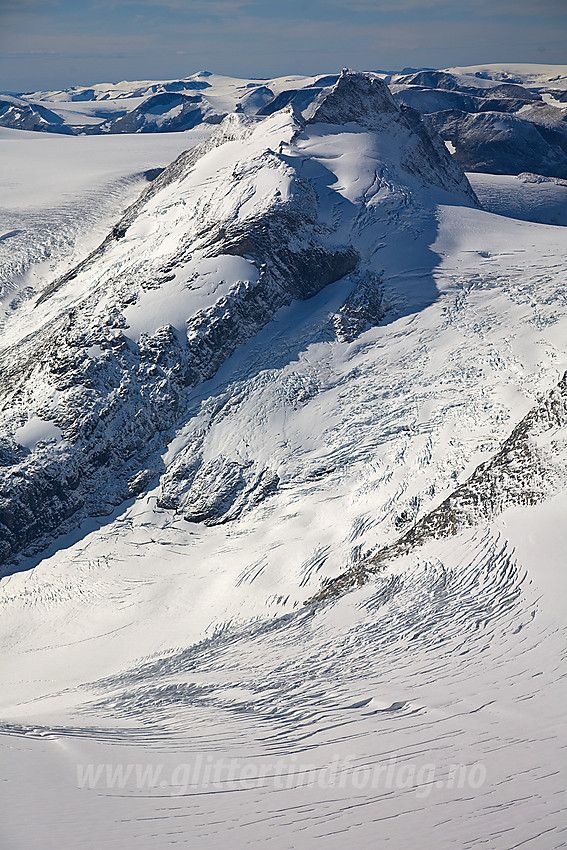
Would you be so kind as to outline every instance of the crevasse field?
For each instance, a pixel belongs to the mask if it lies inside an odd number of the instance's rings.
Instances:
[[[189,207],[201,214],[255,222],[271,198],[283,203],[307,182],[316,188],[318,222],[330,231],[329,243],[351,241],[382,284],[383,315],[359,334],[341,332],[341,310],[360,284],[356,271],[326,285],[313,298],[293,299],[237,346],[212,376],[187,391],[185,421],[172,432],[162,453],[164,477],[103,515],[92,516],[10,570],[0,582],[2,677],[0,708],[2,792],[1,844],[9,850],[196,847],[352,848],[559,848],[567,845],[565,806],[565,604],[567,552],[566,431],[559,424],[535,438],[554,475],[543,499],[508,505],[444,537],[427,536],[410,552],[393,557],[366,582],[319,603],[304,604],[326,584],[408,531],[490,460],[526,415],[555,389],[567,369],[567,230],[531,219],[565,215],[561,187],[487,175],[470,176],[485,210],[451,188],[398,179],[404,137],[349,123],[337,128],[326,114],[298,134],[286,111],[208,151],[181,179],[150,199],[123,240],[42,305],[34,295],[95,248],[148,184],[143,172],[167,166],[178,154],[207,139],[214,128],[163,134],[71,137],[1,130],[0,261],[4,352],[37,334],[90,291],[97,292],[93,323],[111,297],[105,287],[117,267],[132,275],[176,250]],[[192,316],[227,296],[240,280],[255,285],[263,272],[247,254],[207,256],[196,248],[172,277],[123,306],[124,335],[133,347],[168,324],[179,337]],[[224,522],[206,525],[164,505],[192,451],[202,460],[184,507],[226,485],[213,462],[220,456],[247,468],[275,470],[279,484],[265,496],[232,503]],[[55,421],[30,409],[14,433],[21,447],[59,446],[66,436]],[[46,405],[47,385],[40,373],[32,390]],[[528,458],[517,456],[525,481],[536,475]],[[91,343],[90,360],[106,356],[98,343]],[[238,183],[234,163],[245,163]]]

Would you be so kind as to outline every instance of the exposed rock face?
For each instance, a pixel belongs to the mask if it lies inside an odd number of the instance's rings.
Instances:
[[[380,129],[386,125],[390,117],[394,115],[398,118],[398,109],[387,86],[379,77],[348,72],[343,72],[338,83],[331,87],[330,91],[323,90],[314,100],[304,113],[306,120],[332,124],[342,124],[353,122],[372,129]]]
[[[474,96],[479,99],[492,98],[515,99],[525,103],[537,101],[541,101],[541,95],[515,83],[506,83],[496,84],[488,88],[469,85],[464,85],[453,75],[444,71],[422,71],[409,75],[396,77],[396,86],[406,86],[422,90],[437,90],[463,93]]]
[[[346,72],[326,94],[319,93],[306,119],[291,108],[263,121],[231,115],[204,145],[182,155],[156,178],[94,253],[44,289],[36,307],[37,323],[2,351],[0,507],[0,555],[4,561],[43,545],[47,534],[67,532],[87,514],[106,514],[122,501],[143,491],[163,472],[161,501],[193,521],[212,523],[228,520],[272,493],[278,482],[276,470],[225,457],[206,458],[196,442],[169,469],[164,471],[163,450],[184,420],[189,390],[212,376],[227,358],[293,299],[309,299],[328,285],[356,271],[352,295],[334,320],[337,334],[347,340],[384,315],[378,276],[372,266],[383,232],[373,222],[390,218],[391,209],[432,186],[448,190],[462,203],[475,203],[471,188],[442,145],[413,112],[399,110],[380,79]],[[349,131],[364,136],[374,152],[377,134],[398,160],[377,161],[364,192],[348,202],[332,188],[321,194],[318,132],[323,127],[331,149]],[[44,438],[28,442],[18,435],[33,415],[45,425]],[[341,209],[340,217],[330,218],[328,209]],[[388,182],[377,177],[387,171]],[[388,215],[379,211],[387,202]]]
[[[461,168],[454,161],[448,152],[440,137],[435,131],[434,127],[427,119],[423,120],[418,112],[407,107],[402,107],[401,111],[406,121],[421,142],[412,156],[407,158],[405,165],[410,173],[420,173],[427,182],[449,191],[454,184],[458,183],[461,190],[467,194],[473,203],[477,203],[475,196],[467,181],[463,181]]]
[[[353,124],[378,133],[386,131],[391,136],[394,127],[411,130],[411,142],[405,146],[402,167],[411,174],[421,176],[426,183],[454,192],[455,184],[475,203],[474,194],[463,177],[460,167],[455,168],[453,161],[436,132],[423,120],[418,112],[407,107],[397,105],[388,87],[382,79],[374,75],[362,75],[355,72],[344,71],[338,82],[326,88],[315,86],[296,91],[285,92],[265,107],[264,114],[270,114],[290,104],[300,120],[310,124],[323,123],[333,125]]]
[[[356,566],[330,582],[305,604],[323,601],[365,582],[378,570],[397,557],[411,552],[429,539],[448,537],[491,518],[510,506],[536,504],[565,486],[567,479],[565,468],[558,460],[567,448],[567,372],[558,385],[532,409],[514,429],[495,456],[478,467],[470,477],[436,508],[421,519],[407,532],[392,544],[381,549]],[[545,445],[551,437],[554,443],[554,452],[549,452]]]
[[[489,90],[490,96],[482,96],[461,91],[441,89],[428,89],[415,86],[404,87],[392,86],[396,102],[407,105],[425,114],[436,113],[451,110],[458,110],[468,113],[495,111],[509,113],[514,113],[533,102],[530,97],[502,97],[492,94],[493,90]],[[526,94],[532,94],[526,90]]]
[[[340,309],[332,318],[332,325],[338,340],[350,342],[355,339],[368,328],[376,325],[384,318],[388,311],[383,296],[380,279],[376,276],[369,274],[365,274]]]
[[[206,461],[202,458],[198,446],[191,444],[176,460],[161,480],[161,495],[158,503],[159,507],[173,508],[189,521],[215,525],[237,518],[243,510],[257,504],[277,489],[279,482],[278,474],[268,468],[258,469],[255,464],[238,462],[221,455]]]
[[[442,89],[452,91],[459,90],[460,86],[454,76],[444,71],[430,70],[423,70],[400,76],[396,81],[399,84],[411,86],[417,86],[435,89]]]

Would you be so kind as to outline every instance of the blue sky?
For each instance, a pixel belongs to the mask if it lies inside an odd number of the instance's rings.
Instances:
[[[567,0],[391,0],[219,0],[13,0],[0,0],[0,90],[22,91],[127,79],[165,79],[185,76],[202,69],[237,76],[264,78],[291,73],[311,74],[335,71],[345,66],[366,70],[392,70],[407,67],[437,67],[495,62],[567,63]]]

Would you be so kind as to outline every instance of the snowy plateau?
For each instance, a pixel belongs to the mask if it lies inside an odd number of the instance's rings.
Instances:
[[[565,773],[567,498],[567,66],[492,65],[394,74],[356,72],[265,81],[237,80],[203,72],[181,81],[105,84],[59,92],[0,94],[0,561],[2,850],[216,848],[467,848],[556,850],[567,845]]]

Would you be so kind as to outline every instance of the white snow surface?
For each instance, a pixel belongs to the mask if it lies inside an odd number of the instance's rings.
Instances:
[[[463,83],[480,87],[488,87],[504,83],[516,83],[532,89],[567,89],[567,64],[555,64],[551,65],[528,63],[495,63],[486,65],[460,66],[443,69],[447,72],[463,79]]]
[[[274,97],[289,89],[300,89],[316,84],[318,80],[329,78],[328,73],[312,76],[291,75],[272,79],[242,79],[206,72],[199,72],[184,78],[176,80],[123,81],[116,83],[96,83],[90,86],[75,87],[65,90],[28,92],[13,101],[34,106],[43,106],[58,115],[77,133],[93,131],[95,125],[117,118],[139,107],[151,97],[165,93],[200,96],[205,120],[216,120],[213,116],[222,116],[241,108],[254,111]],[[567,89],[567,65],[545,65],[518,63],[500,63],[448,68],[443,70],[455,76],[461,85],[489,89],[504,83],[515,83],[537,91],[546,102],[563,110],[566,106],[554,98],[552,92]],[[155,131],[180,110],[180,105],[169,108],[164,105],[162,115],[159,110],[150,119]],[[401,75],[396,72],[376,74],[394,83]]]
[[[2,677],[0,704],[4,799],[0,834],[7,849],[202,847],[375,847],[472,848],[553,850],[566,843],[564,767],[566,528],[567,499],[563,493],[538,506],[517,508],[446,540],[435,540],[390,564],[375,580],[322,607],[304,608],[303,601],[362,555],[397,538],[397,521],[413,522],[437,505],[484,460],[492,456],[514,426],[567,369],[566,231],[562,227],[519,220],[466,206],[445,192],[397,182],[397,146],[359,129],[314,125],[294,140],[287,112],[266,120],[262,131],[211,150],[184,179],[155,196],[105,262],[123,265],[172,250],[188,205],[198,203],[253,220],[269,199],[294,191],[285,157],[304,159],[304,175],[316,182],[324,223],[336,222],[333,239],[355,238],[368,267],[382,275],[389,312],[382,322],[348,343],[329,335],[330,320],[354,288],[353,279],[337,280],[309,301],[293,302],[229,358],[212,379],[192,390],[186,422],[163,455],[168,468],[197,435],[205,435],[205,459],[223,455],[270,464],[282,481],[277,493],[231,523],[207,528],[156,506],[157,488],[117,508],[113,516],[93,519],[0,582]],[[196,251],[171,280],[144,292],[123,312],[133,341],[168,322],[179,332],[199,304],[212,302],[238,280],[256,282],[259,270],[245,257],[208,257]],[[58,138],[62,145],[85,141],[103,158],[109,142],[121,163],[164,161],[164,136]],[[94,286],[97,272],[88,270],[35,312],[23,302],[5,328],[4,341],[16,339],[79,297],[79,286]],[[104,183],[95,167],[90,174],[78,168],[66,176],[79,209]],[[230,174],[236,160],[260,165],[220,195],[212,183]],[[50,423],[30,417],[22,446],[44,438]],[[43,209],[60,209],[60,187],[45,185]],[[14,198],[31,196],[23,167],[13,185]],[[281,159],[276,167],[270,158],[282,142]],[[22,216],[36,205],[21,200]]]
[[[468,173],[467,177],[484,208],[488,211],[513,218],[547,224],[567,226],[567,181],[554,178],[548,178],[533,174],[507,175],[498,175],[475,173]]]
[[[125,309],[124,314],[128,323],[125,335],[138,343],[142,333],[153,335],[161,326],[170,325],[182,334],[186,331],[187,318],[229,292],[236,282],[243,281],[257,281],[258,271],[252,262],[244,258],[231,255],[222,255],[214,258],[202,258],[199,263],[189,263],[176,272],[173,281],[164,288],[145,292],[135,304]]]
[[[35,447],[39,441],[61,440],[62,434],[61,429],[54,423],[40,418],[34,415],[23,425],[15,431],[15,440],[22,446],[29,448]]]
[[[302,88],[313,83],[323,75],[313,77],[293,75],[267,80],[258,80],[235,78],[223,75],[200,72],[180,80],[154,81],[124,81],[116,83],[97,83],[91,86],[77,87],[67,90],[26,93],[23,98],[33,104],[44,105],[60,116],[68,123],[78,127],[83,124],[90,125],[103,122],[108,117],[116,117],[139,106],[150,96],[170,90],[171,84],[175,85],[174,91],[189,95],[201,95],[215,114],[225,114],[233,112],[241,99],[256,89],[266,87],[276,95],[293,88]]]

